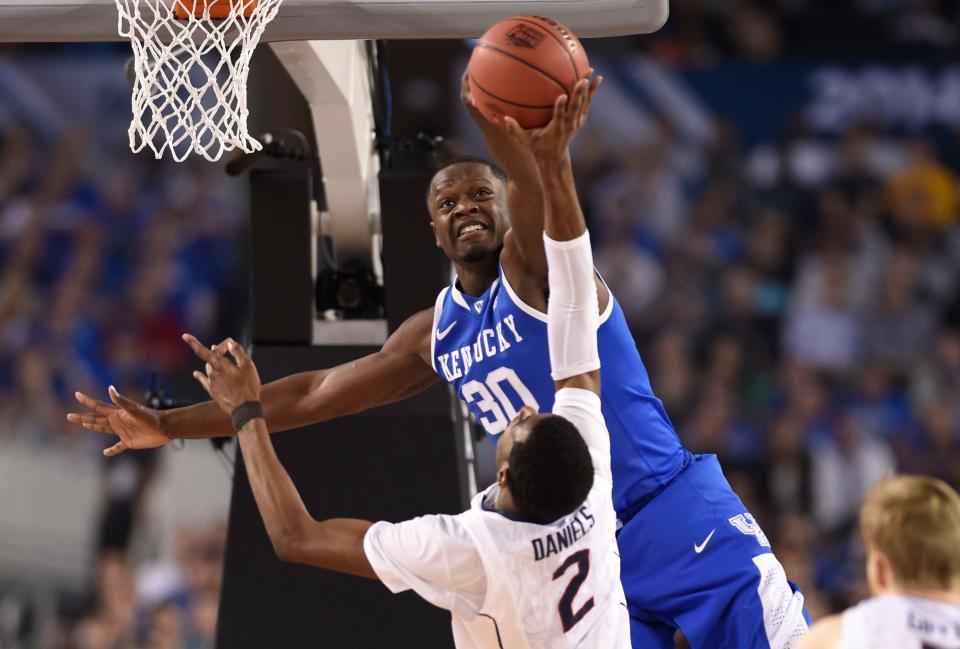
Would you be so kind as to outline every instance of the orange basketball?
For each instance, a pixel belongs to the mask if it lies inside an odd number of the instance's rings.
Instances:
[[[473,51],[468,68],[470,88],[475,103],[486,118],[501,125],[504,114],[511,116],[524,128],[543,127],[551,120],[555,100],[562,94],[570,95],[577,81],[588,76],[589,64],[583,46],[572,32],[560,23],[547,18],[532,16],[517,16],[499,22],[482,35]]]
[[[203,18],[207,9],[209,8],[209,16],[214,19],[226,19],[234,7],[238,7],[244,17],[249,17],[257,6],[258,0],[176,0],[174,9],[176,18],[180,20],[187,20],[190,14],[198,18]]]

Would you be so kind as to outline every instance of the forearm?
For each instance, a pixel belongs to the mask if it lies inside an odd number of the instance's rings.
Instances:
[[[269,439],[264,419],[257,418],[250,421],[238,432],[238,439],[251,488],[266,529],[275,549],[280,553],[285,543],[303,533],[308,522],[312,520],[289,475],[282,466]]]
[[[269,438],[264,420],[257,418],[247,423],[237,434],[250,486],[269,537],[276,553],[283,560],[305,563],[340,572],[376,578],[363,552],[363,538],[371,522],[352,519],[334,519],[318,522],[310,515],[289,475],[280,462]]]
[[[600,363],[596,333],[599,326],[598,296],[589,237],[576,192],[569,155],[565,155],[556,160],[544,160],[541,165],[546,195],[544,241],[548,268],[549,301],[548,306],[548,334],[552,376],[557,383],[557,389],[565,387],[578,387],[600,393],[599,374]]]
[[[488,150],[495,161],[507,174],[509,178],[525,191],[540,191],[539,175],[536,161],[531,153],[526,149],[520,146],[510,137],[506,131],[493,124],[477,113],[474,120],[477,124],[483,136]]]
[[[569,152],[558,158],[547,158],[538,160],[539,171],[544,190],[545,202],[544,233],[554,241],[567,241],[582,235],[586,230],[585,220],[577,195]]]
[[[322,417],[328,414],[320,412],[318,405],[322,405],[322,400],[317,393],[330,372],[328,369],[291,375],[264,385],[260,395],[269,432],[276,432],[323,421]],[[209,401],[203,403],[161,412],[162,431],[171,439],[197,439],[232,436],[234,432],[231,422],[215,402]]]
[[[421,354],[429,352],[434,311],[431,307],[412,316],[391,336],[380,351],[333,368],[293,374],[262,386],[260,397],[269,432],[276,432],[325,421],[394,402],[422,391],[437,382],[438,376]],[[205,438],[233,435],[234,431],[229,420],[213,402],[162,412],[161,429],[170,438]]]

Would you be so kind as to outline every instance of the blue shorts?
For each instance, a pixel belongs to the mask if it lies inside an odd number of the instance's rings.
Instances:
[[[681,629],[693,649],[788,649],[808,630],[809,619],[803,608],[803,596],[787,579],[762,531],[727,482],[715,455],[695,456],[691,464],[668,485],[625,522],[617,537],[621,555],[621,575],[631,617],[633,648],[673,649],[675,629]]]

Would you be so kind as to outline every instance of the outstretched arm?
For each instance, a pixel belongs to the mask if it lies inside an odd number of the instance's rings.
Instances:
[[[530,151],[511,137],[503,127],[488,121],[477,108],[470,90],[468,72],[462,77],[461,100],[468,113],[481,131],[487,147],[495,161],[504,169],[508,176],[507,195],[508,212],[511,218],[511,251],[529,274],[545,279],[547,271],[541,236],[543,230],[544,194],[537,165]]]
[[[512,118],[507,118],[507,126],[511,135],[535,157],[545,190],[546,201],[543,239],[549,270],[548,332],[552,372],[558,388],[577,387],[600,394],[599,365],[596,333],[599,324],[598,307],[598,288],[585,221],[575,190],[569,153],[570,143],[585,121],[591,91],[596,89],[599,79],[591,85],[587,80],[579,81],[569,102],[565,96],[558,99],[552,121],[545,128],[523,131]]]
[[[554,170],[544,168],[543,160],[537,158],[536,153],[521,144],[526,153],[525,158],[533,155],[538,183],[537,194],[539,201],[536,208],[522,208],[512,203],[508,205],[511,223],[511,236],[506,239],[504,252],[505,268],[512,257],[516,256],[523,260],[525,269],[545,287],[547,278],[547,271],[542,234],[546,226],[545,213],[547,203],[556,203],[556,196],[551,197],[549,193],[558,191],[556,185],[548,175]],[[582,128],[594,94],[602,81],[600,76],[591,81],[584,79],[577,83],[570,99],[570,117],[576,121],[570,134],[570,140]],[[558,98],[552,122],[538,132],[548,129],[560,119],[560,102],[563,101],[563,111],[566,117],[567,102],[565,96]],[[513,135],[520,127],[511,117],[505,117],[505,124],[509,135]],[[572,187],[572,173],[570,179],[573,199],[576,203],[576,192]],[[531,190],[517,186],[517,190],[525,193]],[[563,194],[569,194],[564,187]],[[531,264],[529,260],[537,261]]]
[[[238,421],[238,438],[251,488],[274,550],[282,560],[309,564],[335,571],[371,578],[376,578],[363,549],[363,539],[372,522],[353,519],[335,519],[316,521],[308,512],[289,475],[280,463],[270,440],[262,413],[255,412],[261,397],[260,380],[255,366],[241,346],[229,339],[220,351],[213,351],[201,346],[193,349],[206,364],[206,373],[195,371],[194,376],[211,396],[215,404],[228,419],[232,414]],[[253,403],[253,412],[238,416],[240,406],[250,410]]]
[[[318,522],[309,514],[289,475],[280,463],[271,442],[263,419],[255,419],[244,426],[237,434],[250,485],[273,547],[278,557],[285,561],[303,563],[335,571],[376,579],[376,575],[367,560],[363,547],[364,537],[372,522],[356,519],[331,519]]]
[[[357,360],[331,369],[294,374],[263,386],[263,402],[268,431],[275,432],[327,420],[401,400],[422,391],[436,382],[437,378],[430,364],[429,351],[433,310],[427,309],[409,318],[386,342],[380,351]],[[68,414],[68,420],[89,429],[116,435],[121,439],[104,453],[110,457],[126,450],[161,446],[171,439],[221,437],[235,434],[230,422],[213,401],[162,412],[147,408],[124,397],[111,387],[109,393],[113,404],[97,401],[79,392],[76,399],[94,412]],[[185,340],[195,349],[204,347],[195,338],[186,335]]]

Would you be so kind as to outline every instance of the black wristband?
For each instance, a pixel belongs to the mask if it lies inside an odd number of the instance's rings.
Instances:
[[[264,417],[261,403],[258,401],[248,401],[235,408],[231,414],[231,420],[236,431],[239,432],[250,420]]]

